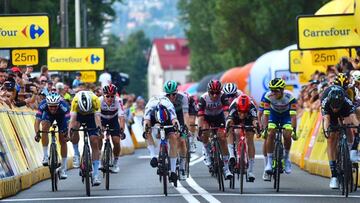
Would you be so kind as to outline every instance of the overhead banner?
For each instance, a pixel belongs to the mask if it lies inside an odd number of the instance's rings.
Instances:
[[[15,65],[37,65],[39,60],[38,59],[38,50],[36,49],[13,49],[12,51],[11,49],[11,54],[12,64]]]
[[[105,57],[104,48],[65,48],[63,49],[57,48],[53,49],[47,49],[47,63],[49,70],[62,71],[71,71],[92,70],[103,70],[105,65]]]
[[[315,49],[338,48],[355,47],[360,46],[360,30],[357,29],[357,25],[353,14],[344,14],[340,15],[329,15],[307,16],[297,16],[297,41],[298,49]]]
[[[19,48],[42,47],[49,47],[50,45],[49,17],[45,15],[29,16],[22,15],[22,16],[12,16],[0,16],[0,48]]]

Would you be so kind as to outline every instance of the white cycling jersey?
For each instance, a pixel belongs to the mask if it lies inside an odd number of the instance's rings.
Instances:
[[[175,112],[175,108],[171,101],[165,96],[153,96],[148,102],[145,107],[144,119],[147,120],[151,120],[151,116],[152,112],[156,109],[157,105],[160,104],[167,108],[168,112],[169,110],[171,120],[176,119],[177,119],[176,113]]]
[[[104,95],[100,97],[101,109],[101,117],[105,119],[111,119],[117,116],[120,117],[124,117],[125,115],[122,99],[118,97],[117,96],[109,107],[105,101]]]

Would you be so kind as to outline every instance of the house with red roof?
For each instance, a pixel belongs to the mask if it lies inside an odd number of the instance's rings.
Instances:
[[[190,68],[189,61],[190,51],[188,45],[188,40],[181,38],[158,38],[153,40],[153,42],[149,58],[148,65],[148,96],[150,97],[161,94],[163,91],[163,85],[165,81],[170,80],[174,80],[179,82],[182,84],[189,82]]]

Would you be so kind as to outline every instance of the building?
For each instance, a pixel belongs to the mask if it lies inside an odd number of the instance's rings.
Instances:
[[[183,84],[189,82],[190,69],[189,60],[190,51],[188,46],[188,42],[186,39],[178,38],[164,38],[162,39],[154,39],[153,42],[149,59],[148,68],[148,96],[150,97],[155,95],[159,95],[163,90],[163,85],[165,81],[170,80],[175,80]]]

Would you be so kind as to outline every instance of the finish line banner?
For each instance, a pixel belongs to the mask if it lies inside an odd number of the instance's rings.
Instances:
[[[47,49],[47,63],[49,70],[60,71],[71,71],[92,70],[103,70],[105,66],[105,57],[104,48],[67,48],[60,49]]]
[[[317,49],[334,48],[338,48],[355,47],[360,46],[360,30],[357,29],[355,18],[353,14],[345,14],[340,15],[330,15],[308,16],[297,16],[297,41],[298,49]]]

